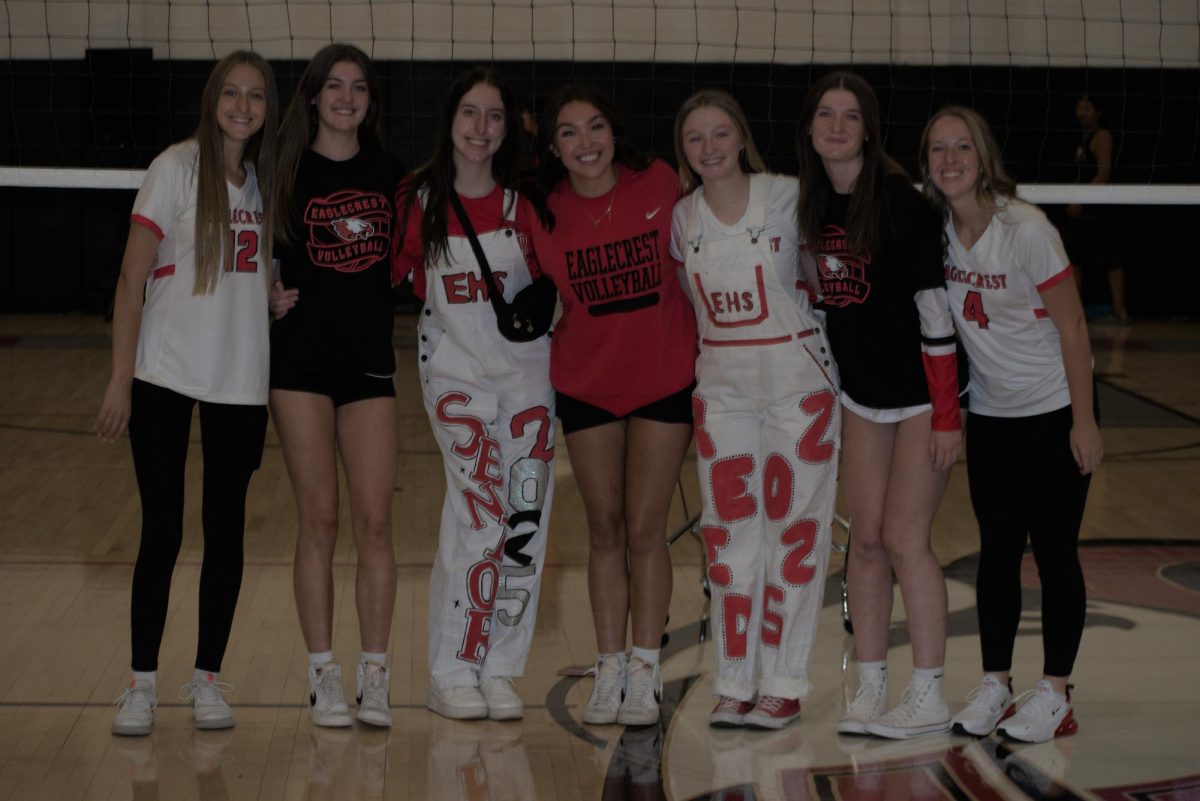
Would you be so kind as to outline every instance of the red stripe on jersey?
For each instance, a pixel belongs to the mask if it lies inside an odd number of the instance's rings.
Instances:
[[[1073,266],[1069,263],[1063,270],[1041,283],[1036,285],[1036,289],[1040,292],[1045,291],[1070,277],[1073,272]]]
[[[175,264],[168,264],[154,269],[150,276],[154,280],[175,275]]]
[[[1044,308],[1034,308],[1033,312],[1036,319],[1045,319],[1049,317],[1048,311]]]
[[[145,227],[153,233],[160,242],[164,238],[164,234],[158,225],[148,218],[141,215],[135,214],[131,216],[131,222],[139,224]]]

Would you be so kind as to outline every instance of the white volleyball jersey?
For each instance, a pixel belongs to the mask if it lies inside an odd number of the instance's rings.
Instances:
[[[262,262],[263,205],[254,169],[246,164],[247,178],[241,188],[229,184],[229,234],[233,243],[233,264],[227,264],[212,294],[193,295],[198,144],[193,139],[170,146],[153,161],[135,200],[131,222],[147,227],[159,240],[154,264],[147,281],[134,376],[195,399],[216,403],[260,405],[267,402],[269,369],[268,265]]]
[[[946,274],[947,289],[955,321],[970,360],[970,409],[980,414],[1003,417],[1028,416],[1055,410],[1070,404],[1058,330],[1046,312],[1039,292],[1071,278],[1071,266],[1057,231],[1038,208],[1020,200],[1000,201],[1000,208],[978,241],[968,251],[958,240],[951,221],[946,228],[948,243]]]

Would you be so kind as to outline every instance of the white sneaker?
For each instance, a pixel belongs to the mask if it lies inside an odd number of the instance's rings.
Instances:
[[[916,685],[910,682],[899,705],[866,725],[867,733],[891,739],[901,739],[948,731],[951,725],[949,709],[941,694],[938,683],[926,682]]]
[[[223,697],[223,693],[231,691],[233,687],[229,683],[216,680],[214,674],[208,673],[205,679],[196,679],[182,686],[179,691],[180,700],[192,702],[194,726],[199,729],[226,729],[234,726],[234,717],[230,707]]]
[[[512,677],[495,676],[482,679],[479,689],[486,702],[489,718],[493,720],[518,720],[523,717],[524,703],[515,690]]]
[[[149,681],[133,681],[125,691],[113,702],[118,711],[114,718],[111,729],[113,734],[131,736],[142,736],[150,734],[153,725],[154,711],[157,705],[156,692]]]
[[[966,707],[952,718],[952,728],[956,733],[977,736],[986,736],[992,733],[1000,722],[1014,713],[1012,691],[991,674],[986,674],[981,684],[968,694]]]
[[[624,654],[598,659],[594,672],[595,679],[592,691],[583,713],[582,719],[585,724],[604,725],[616,723],[625,693],[625,684],[626,676]]]
[[[661,670],[659,664],[650,665],[637,658],[633,658],[629,661],[626,673],[626,686],[625,695],[618,712],[616,723],[627,726],[648,726],[658,722],[662,688]]]
[[[352,725],[352,720],[345,697],[340,668],[336,663],[330,662],[317,669],[309,668],[310,692],[310,712],[314,725],[329,727],[347,727]]]
[[[885,678],[877,682],[866,681],[860,685],[844,716],[838,721],[836,729],[839,734],[868,734],[867,725],[884,714],[887,700],[887,683]]]
[[[378,727],[390,727],[392,723],[389,704],[389,675],[385,667],[374,662],[359,663],[356,672],[356,696],[358,707],[357,720]]]
[[[459,720],[474,720],[488,718],[488,707],[487,702],[477,686],[438,687],[436,683],[430,683],[427,699],[427,707],[434,712],[447,718]]]
[[[997,731],[1003,736],[1023,742],[1040,743],[1062,736],[1074,734],[1078,727],[1072,712],[1070,697],[1059,695],[1047,681],[1041,680],[1035,689],[1023,693],[1017,700],[1017,709],[1014,715],[1000,725]]]

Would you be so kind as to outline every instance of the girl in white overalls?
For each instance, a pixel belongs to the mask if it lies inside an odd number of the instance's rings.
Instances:
[[[403,244],[397,259],[398,272],[415,271],[416,290],[425,300],[419,327],[419,370],[425,407],[444,459],[447,492],[442,513],[438,551],[430,582],[429,629],[430,709],[450,718],[520,719],[524,706],[511,681],[522,674],[533,634],[548,527],[553,479],[553,393],[549,380],[549,339],[516,344],[501,337],[477,259],[447,195],[456,192],[507,301],[532,281],[528,229],[535,223],[533,208],[512,190],[520,147],[520,118],[507,86],[494,70],[476,67],[452,83],[433,159],[403,185],[397,207],[404,227]]]
[[[796,211],[798,185],[795,179],[761,173],[765,168],[749,136],[745,116],[731,96],[710,89],[694,96],[682,106],[676,120],[676,145],[683,191],[692,190],[674,207],[672,249],[685,266],[701,339],[694,402],[695,438],[703,503],[702,529],[712,590],[717,664],[711,725],[782,728],[795,719],[809,690],[808,665],[822,600],[835,496],[839,422],[836,374],[822,324],[809,305],[808,284],[801,277]]]

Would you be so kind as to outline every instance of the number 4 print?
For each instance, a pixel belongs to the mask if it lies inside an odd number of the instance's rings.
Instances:
[[[963,308],[963,316],[966,321],[974,322],[982,329],[988,328],[989,319],[984,311],[981,293],[977,291],[968,291],[965,297]]]
[[[233,271],[247,273],[256,273],[258,269],[258,253],[259,247],[258,232],[253,230],[245,230],[237,231],[230,229],[230,235],[232,248],[235,255]]]

